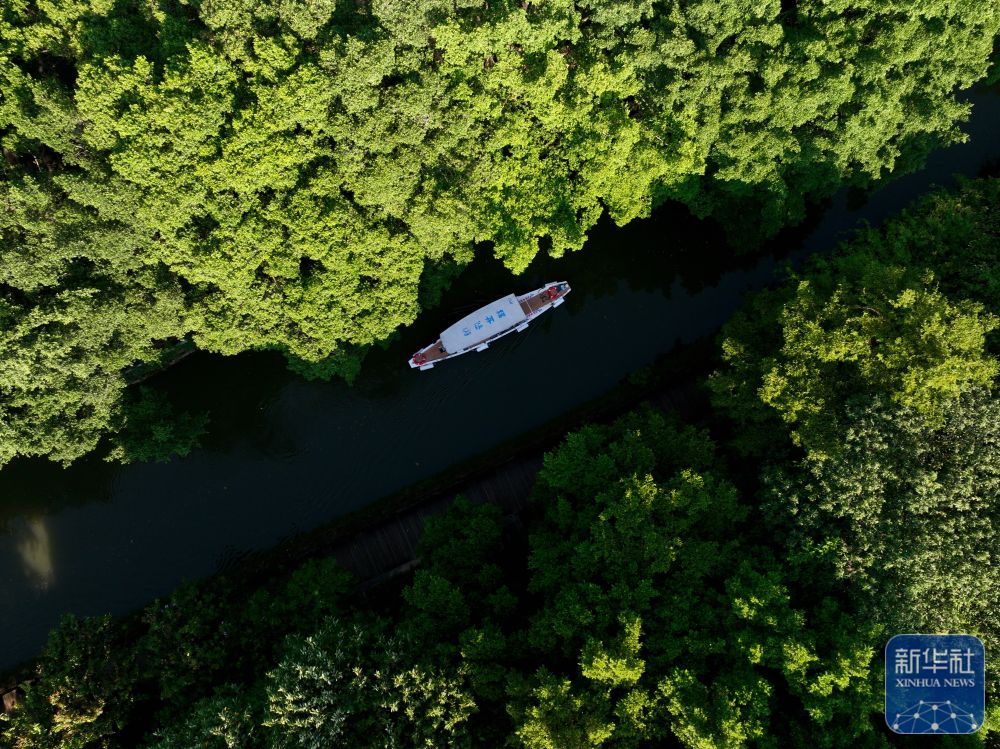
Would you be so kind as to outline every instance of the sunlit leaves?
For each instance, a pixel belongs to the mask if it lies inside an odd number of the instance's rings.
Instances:
[[[886,263],[868,252],[845,252],[830,260],[817,260],[803,277],[789,281],[783,290],[762,296],[746,311],[739,313],[724,331],[723,352],[728,365],[712,380],[717,402],[750,428],[752,423],[766,421],[768,410],[786,424],[795,443],[818,456],[834,452],[840,435],[843,409],[853,399],[881,394],[894,403],[917,410],[932,423],[941,423],[950,404],[970,387],[988,385],[1000,370],[985,348],[987,335],[997,327],[997,319],[976,302],[949,299],[937,289],[933,276]]]
[[[340,744],[353,746],[390,749],[396,747],[455,747],[468,745],[467,720],[475,705],[466,691],[461,676],[415,664],[401,641],[385,634],[379,622],[369,620],[352,623],[330,620],[313,636],[292,641],[282,662],[268,676],[269,707],[266,725],[271,729],[272,747],[312,747],[319,749]]]

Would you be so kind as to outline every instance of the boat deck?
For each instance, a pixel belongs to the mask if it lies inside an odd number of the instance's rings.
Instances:
[[[442,344],[440,339],[426,349],[422,351],[425,357],[425,363],[431,363],[446,358],[449,354],[443,350]]]
[[[550,301],[546,295],[542,294],[534,294],[520,300],[520,305],[526,316],[529,316],[543,309]]]

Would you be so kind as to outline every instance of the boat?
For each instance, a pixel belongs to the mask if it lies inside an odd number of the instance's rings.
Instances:
[[[495,341],[508,334],[525,330],[531,321],[550,309],[560,306],[571,289],[567,282],[550,282],[544,286],[522,295],[509,294],[467,315],[441,333],[438,340],[416,352],[409,360],[409,367],[421,370],[431,369],[439,362],[473,351],[484,351]]]

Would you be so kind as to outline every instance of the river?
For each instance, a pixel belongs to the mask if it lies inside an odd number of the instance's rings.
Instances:
[[[609,390],[629,372],[648,363],[680,341],[692,341],[716,331],[749,292],[772,280],[782,257],[799,259],[809,252],[829,248],[864,220],[876,224],[936,185],[952,186],[954,174],[975,176],[1000,164],[1000,96],[994,88],[973,92],[973,116],[964,127],[971,141],[934,153],[923,170],[889,182],[868,196],[841,193],[803,227],[784,233],[765,256],[734,258],[714,224],[695,220],[678,206],[666,206],[649,219],[618,228],[605,221],[593,231],[586,250],[563,259],[538,258],[524,275],[514,278],[492,259],[477,259],[433,308],[388,348],[371,353],[355,388],[339,382],[309,383],[288,372],[277,355],[249,354],[233,358],[196,354],[157,377],[154,384],[187,410],[211,412],[211,425],[201,447],[186,458],[163,464],[114,465],[87,458],[65,470],[44,461],[19,461],[0,472],[0,669],[34,655],[61,614],[123,613],[171,591],[183,580],[208,575],[226,561],[332,519],[511,438]],[[524,333],[510,335],[484,353],[472,353],[423,373],[407,369],[406,358],[452,321],[494,298],[564,278],[574,285],[565,305],[543,316]]]

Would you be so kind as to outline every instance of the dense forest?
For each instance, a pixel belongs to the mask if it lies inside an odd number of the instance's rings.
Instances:
[[[125,390],[136,364],[160,362],[183,344],[230,355],[251,349],[277,349],[306,376],[356,375],[365,350],[412,321],[475,252],[492,252],[516,272],[538,254],[579,249],[603,212],[622,225],[670,199],[722,222],[734,237],[750,243],[802,218],[809,201],[916,166],[931,149],[961,138],[957,125],[969,112],[959,93],[986,75],[1000,23],[1000,6],[979,0],[767,0],[751,3],[710,0],[341,0],[5,0],[0,12],[0,465],[18,456],[45,456],[65,464],[92,450],[108,435],[153,434],[153,445],[134,451],[112,440],[111,456],[140,458],[199,430],[196,423],[152,428],[156,399]],[[823,426],[802,423],[798,436]]]
[[[704,385],[713,406],[703,425],[694,426],[649,408],[571,433],[546,456],[529,508],[519,523],[507,523],[495,506],[457,501],[446,514],[429,520],[420,547],[421,566],[402,585],[360,598],[348,576],[327,560],[316,560],[256,591],[225,576],[186,586],[127,620],[67,618],[52,634],[23,700],[0,734],[0,744],[20,749],[139,746],[148,749],[252,749],[256,747],[525,747],[529,749],[681,747],[880,747],[893,745],[882,719],[882,649],[890,633],[957,630],[980,635],[991,653],[1000,645],[1000,534],[1000,402],[991,390],[998,373],[1000,179],[986,179],[932,195],[879,230],[870,229],[753,299],[720,333],[718,368]],[[948,746],[984,746],[1000,728],[995,706],[979,734],[954,738]],[[988,691],[997,693],[997,668],[988,661]]]

